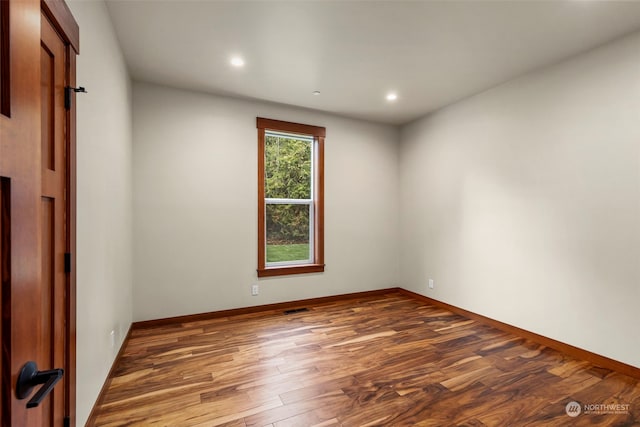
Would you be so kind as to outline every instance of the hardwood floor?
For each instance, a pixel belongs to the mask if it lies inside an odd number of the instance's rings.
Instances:
[[[567,425],[640,426],[640,382],[630,377],[577,360],[556,351],[433,306],[429,306],[397,292],[386,295],[322,304],[291,315],[273,311],[143,329],[134,329],[117,365],[101,405],[97,407],[90,425],[103,426],[138,425],[180,426],[413,426],[563,426]],[[618,413],[582,414],[568,417],[564,407],[573,400],[583,405],[619,404]]]

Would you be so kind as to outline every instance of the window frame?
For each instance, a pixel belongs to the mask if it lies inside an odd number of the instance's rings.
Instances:
[[[257,117],[258,141],[258,260],[257,277],[265,277],[300,274],[324,272],[324,259],[324,142],[326,135],[326,129],[322,127]],[[312,137],[313,141],[312,186],[312,201],[311,208],[313,216],[313,233],[310,232],[310,242],[313,246],[313,259],[305,261],[299,264],[290,263],[274,265],[266,265],[266,208],[267,202],[265,196],[265,134],[269,131],[306,137]]]

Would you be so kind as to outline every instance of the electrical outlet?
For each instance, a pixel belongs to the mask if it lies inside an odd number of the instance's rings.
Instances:
[[[434,281],[433,279],[429,279],[428,282],[428,286],[430,289],[434,289]]]
[[[257,296],[259,293],[259,285],[257,284],[253,284],[251,290],[252,296]]]
[[[111,330],[110,335],[110,344],[112,349],[115,348],[115,330]]]

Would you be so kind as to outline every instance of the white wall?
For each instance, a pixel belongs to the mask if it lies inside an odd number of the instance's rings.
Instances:
[[[530,74],[460,102],[404,127],[401,134],[400,174],[401,204],[401,286],[477,313],[640,367],[640,341],[638,333],[640,290],[640,33],[598,49]],[[427,290],[427,278],[435,279],[435,289]]]
[[[311,111],[265,103],[219,97],[135,82],[133,91],[134,131],[134,320],[144,320],[384,288],[395,286],[398,275],[398,132],[396,128],[338,117]],[[325,273],[257,280],[257,116],[326,127],[325,164]],[[260,296],[251,297],[250,288],[253,283],[260,283]]]
[[[86,87],[89,93],[77,95],[77,291],[77,426],[84,424],[110,369],[116,354],[131,323],[132,313],[132,258],[131,99],[130,79],[104,3],[100,1],[69,1],[69,6],[80,27],[81,43],[77,66],[77,83]],[[109,333],[115,329],[115,347],[111,346]]]

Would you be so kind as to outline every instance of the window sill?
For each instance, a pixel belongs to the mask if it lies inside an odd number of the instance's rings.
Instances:
[[[267,277],[289,275],[302,274],[324,272],[324,264],[305,264],[303,265],[299,265],[280,267],[269,267],[257,270],[258,277]]]

